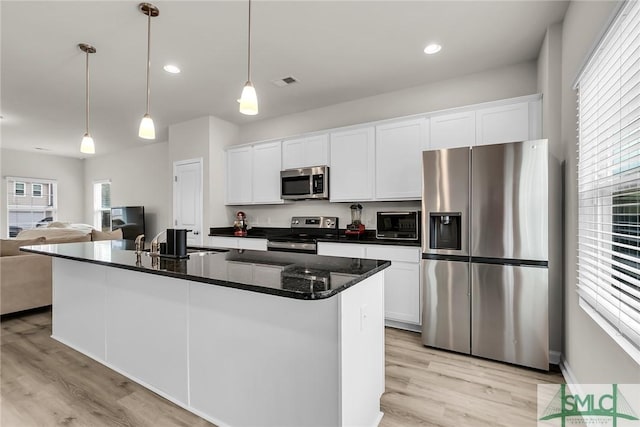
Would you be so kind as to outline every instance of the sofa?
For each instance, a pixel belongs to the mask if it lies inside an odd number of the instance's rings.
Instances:
[[[24,230],[14,239],[0,239],[0,315],[51,305],[52,301],[52,266],[51,257],[20,251],[20,246],[26,246],[44,244],[55,244],[116,239],[122,239],[122,232],[118,230],[111,232],[101,232],[97,230],[86,231],[67,227],[50,227]]]

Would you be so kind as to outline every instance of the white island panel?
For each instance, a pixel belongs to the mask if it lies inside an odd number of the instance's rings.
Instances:
[[[187,364],[187,342],[188,282],[161,276],[115,268],[110,268],[107,275],[106,324],[107,346],[107,362],[186,405],[188,401]]]
[[[105,362],[105,314],[104,305],[106,289],[105,282],[108,267],[62,259],[54,259],[52,265],[53,270],[52,337],[101,362]]]
[[[190,284],[189,342],[191,406],[217,424],[236,426],[339,426],[339,375],[338,296],[316,301],[307,301],[255,293],[248,295],[246,291],[195,283]]]

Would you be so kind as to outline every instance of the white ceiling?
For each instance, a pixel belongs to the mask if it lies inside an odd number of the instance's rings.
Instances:
[[[240,115],[236,101],[246,80],[247,1],[155,1],[161,16],[152,19],[151,115],[156,123],[157,141],[166,141],[168,125],[209,114],[240,125],[254,121],[315,108],[535,59],[548,25],[562,21],[568,2],[552,1],[254,1],[252,78],[260,101],[260,115],[251,117]],[[145,109],[146,18],[132,1],[4,1],[0,3],[1,23],[1,122],[2,147],[34,151],[37,146],[55,154],[80,157],[79,146],[84,130],[84,78],[85,54],[76,47],[79,42],[91,43],[98,51],[90,57],[91,81],[91,131],[96,143],[96,156],[147,143],[137,138],[137,128]],[[279,89],[270,81],[292,75],[301,83]],[[430,57],[421,52],[431,40],[443,44],[443,51]],[[169,61],[181,67],[182,74],[170,75],[161,69]]]

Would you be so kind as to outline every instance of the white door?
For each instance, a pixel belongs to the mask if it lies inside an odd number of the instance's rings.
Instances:
[[[173,222],[174,228],[193,230],[187,234],[187,244],[190,246],[202,246],[203,242],[202,211],[203,200],[202,179],[202,158],[174,162],[174,184],[173,199],[174,197]]]

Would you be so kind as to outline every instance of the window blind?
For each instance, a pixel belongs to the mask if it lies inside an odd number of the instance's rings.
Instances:
[[[627,2],[611,25],[577,81],[578,102],[578,290],[581,305],[589,305],[585,310],[600,323],[604,320],[603,329],[608,332],[637,360],[640,356],[640,2]]]

